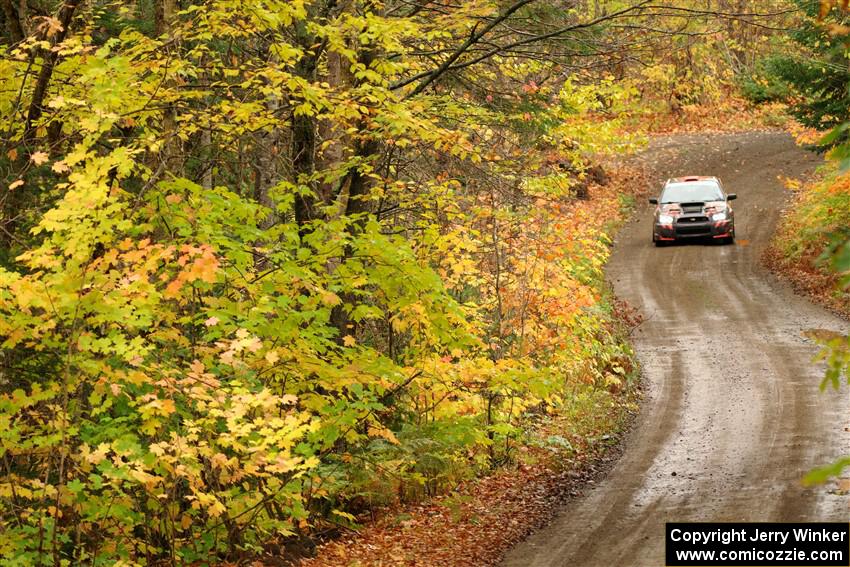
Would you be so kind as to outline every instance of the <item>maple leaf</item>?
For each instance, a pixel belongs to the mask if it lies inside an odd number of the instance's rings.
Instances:
[[[178,296],[182,287],[185,282],[182,277],[178,277],[170,282],[166,287],[164,295],[169,298],[173,298]]]
[[[353,336],[349,335],[347,335],[343,337],[343,344],[348,347],[354,346],[356,344],[356,340]]]
[[[85,457],[86,461],[92,464],[97,464],[104,460],[111,448],[109,444],[105,443],[100,443],[96,450],[87,454]]]
[[[161,482],[161,478],[150,474],[140,469],[130,469],[130,476],[142,484],[150,487],[157,483]]]
[[[334,306],[339,305],[341,301],[340,297],[336,294],[332,292],[327,291],[320,292],[322,302],[326,305],[330,306]]]
[[[41,165],[45,163],[49,160],[49,156],[46,152],[38,151],[31,154],[30,159],[35,165]]]
[[[62,31],[64,29],[62,24],[60,20],[54,17],[44,17],[44,23],[39,27],[46,28],[45,32],[47,37],[51,37]]]
[[[206,320],[204,321],[204,325],[208,327],[211,327],[217,325],[220,321],[217,317],[213,316],[211,316]]]
[[[10,184],[7,188],[11,191],[14,190],[24,184],[24,180],[19,179]]]
[[[214,254],[210,251],[205,251],[203,255],[194,261],[188,272],[190,280],[199,279],[208,283],[214,283],[216,280],[216,274],[220,264]]]

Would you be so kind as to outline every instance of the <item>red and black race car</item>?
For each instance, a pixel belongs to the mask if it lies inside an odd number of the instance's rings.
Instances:
[[[737,195],[733,193],[727,194],[718,178],[705,176],[690,176],[668,179],[659,198],[650,198],[649,202],[656,205],[652,239],[656,246],[679,240],[698,238],[710,238],[725,243],[733,244],[735,237],[734,213],[729,202],[736,199]]]

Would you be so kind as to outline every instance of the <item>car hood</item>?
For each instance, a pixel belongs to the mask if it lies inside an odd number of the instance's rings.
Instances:
[[[710,201],[706,202],[692,203],[701,205],[701,211],[706,214],[711,214],[728,209],[729,207],[725,201]],[[682,203],[667,203],[659,205],[658,211],[662,214],[667,214],[673,216],[677,216],[683,214]]]

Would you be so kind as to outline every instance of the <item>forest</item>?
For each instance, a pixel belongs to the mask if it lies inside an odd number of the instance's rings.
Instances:
[[[644,170],[627,160],[658,132],[795,125],[835,161],[825,182],[833,230],[794,231],[778,244],[782,258],[806,258],[831,290],[850,269],[850,188],[840,160],[850,159],[846,5],[786,0],[466,0],[459,2],[416,0],[0,0],[0,565],[164,565],[217,563],[285,553],[286,542],[357,527],[376,510],[448,494],[460,483],[514,466],[537,444],[557,445],[572,456],[586,450],[587,439],[613,435],[637,406],[639,369],[628,335],[638,316],[612,294],[603,274],[614,234],[647,190]],[[837,383],[850,362],[846,339],[832,337],[832,379]]]

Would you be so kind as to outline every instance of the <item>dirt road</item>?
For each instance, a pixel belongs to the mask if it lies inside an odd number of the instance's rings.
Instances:
[[[556,566],[655,567],[664,566],[664,524],[668,521],[848,521],[850,497],[837,495],[833,487],[802,488],[800,478],[809,469],[850,451],[847,428],[850,409],[848,390],[819,392],[821,369],[810,364],[817,347],[800,335],[807,328],[846,329],[848,324],[797,296],[759,266],[759,257],[771,235],[786,193],[776,176],[802,177],[811,172],[821,159],[796,148],[789,136],[777,133],[671,137],[654,144],[644,156],[659,163],[658,187],[667,176],[690,174],[718,175],[729,191],[740,195],[735,203],[738,246],[692,244],[655,249],[651,244],[651,213],[647,204],[620,234],[608,273],[618,295],[643,310],[646,320],[634,336],[648,392],[637,424],[627,440],[623,455],[608,477],[568,504],[550,526],[535,534],[505,557],[504,567]]]

